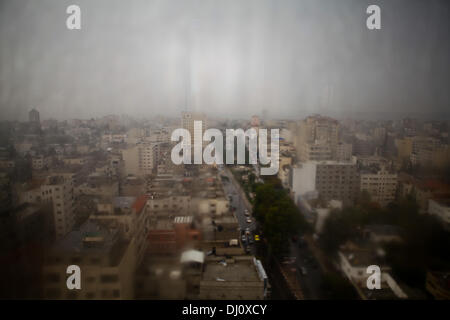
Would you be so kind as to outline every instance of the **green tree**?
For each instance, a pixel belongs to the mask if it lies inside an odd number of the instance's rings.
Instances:
[[[298,209],[290,198],[287,192],[278,185],[270,183],[265,183],[256,187],[255,194],[256,192],[253,214],[257,221],[262,225],[263,233],[268,242],[270,253],[276,256],[281,256],[289,246],[289,237],[301,231],[307,231],[307,225]]]

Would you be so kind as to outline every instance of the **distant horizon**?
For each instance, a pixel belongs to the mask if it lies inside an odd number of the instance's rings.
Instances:
[[[284,116],[272,116],[269,110],[269,115],[266,120],[278,121],[276,120],[292,121],[301,120],[312,115],[319,115],[326,116],[340,120],[351,119],[369,121],[380,121],[399,120],[407,118],[411,118],[423,121],[439,121],[443,122],[450,121],[450,110],[439,112],[404,112],[400,111],[382,112],[371,111],[349,112],[337,112],[329,110],[318,110],[315,112],[306,112],[300,115],[294,117]],[[164,117],[170,119],[176,119],[181,116],[181,112],[187,110],[180,110],[179,116],[175,114],[165,115],[161,113],[146,114],[132,114],[124,112],[120,113],[106,113],[101,115],[97,115],[89,117],[69,117],[65,118],[49,117],[42,113],[39,108],[34,107],[39,112],[41,121],[52,120],[62,121],[73,120],[81,120],[100,119],[109,116],[126,116],[136,120],[150,120],[159,117]],[[194,112],[201,112],[213,119],[230,120],[246,120],[250,121],[251,117],[255,115],[262,119],[262,114],[254,113],[247,116],[226,115],[206,112],[198,110]],[[28,122],[28,112],[34,108],[30,108],[25,117],[21,117],[21,119],[0,119],[1,122]]]

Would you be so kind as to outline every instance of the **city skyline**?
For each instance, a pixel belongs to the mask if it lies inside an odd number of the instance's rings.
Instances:
[[[0,0],[0,276],[0,299],[85,300],[158,300],[165,316],[172,314],[210,317],[277,314],[277,300],[296,300],[294,314],[303,312],[303,300],[350,300],[450,300],[450,66],[450,2],[442,0],[247,0],[77,0]],[[361,315],[352,306],[342,311]],[[314,305],[316,311],[330,308]]]

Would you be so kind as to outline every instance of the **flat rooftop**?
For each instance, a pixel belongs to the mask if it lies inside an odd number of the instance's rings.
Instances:
[[[113,246],[117,239],[117,232],[108,230],[92,220],[88,220],[82,224],[78,230],[74,230],[70,232],[60,241],[55,245],[55,249],[65,252],[108,252]]]
[[[252,260],[248,260],[240,261],[237,260],[233,263],[227,263],[226,266],[218,261],[206,261],[204,272],[202,277],[202,281],[219,281],[216,279],[222,279],[228,281],[241,282],[260,281],[255,267]]]

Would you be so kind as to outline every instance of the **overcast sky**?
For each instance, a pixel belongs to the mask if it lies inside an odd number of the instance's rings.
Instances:
[[[186,108],[229,117],[246,117],[267,110],[270,117],[298,117],[312,112],[354,114],[369,112],[392,113],[444,113],[450,110],[450,52],[449,45],[450,1],[302,0],[157,0],[0,0],[0,97],[1,119],[26,119],[28,111],[35,106],[41,113],[41,118],[86,118],[127,113],[134,116],[160,114],[177,115]],[[77,31],[66,30],[66,7],[75,3],[81,7],[82,30]],[[369,4],[378,4],[381,8],[381,30],[371,31],[366,28],[366,9]]]

